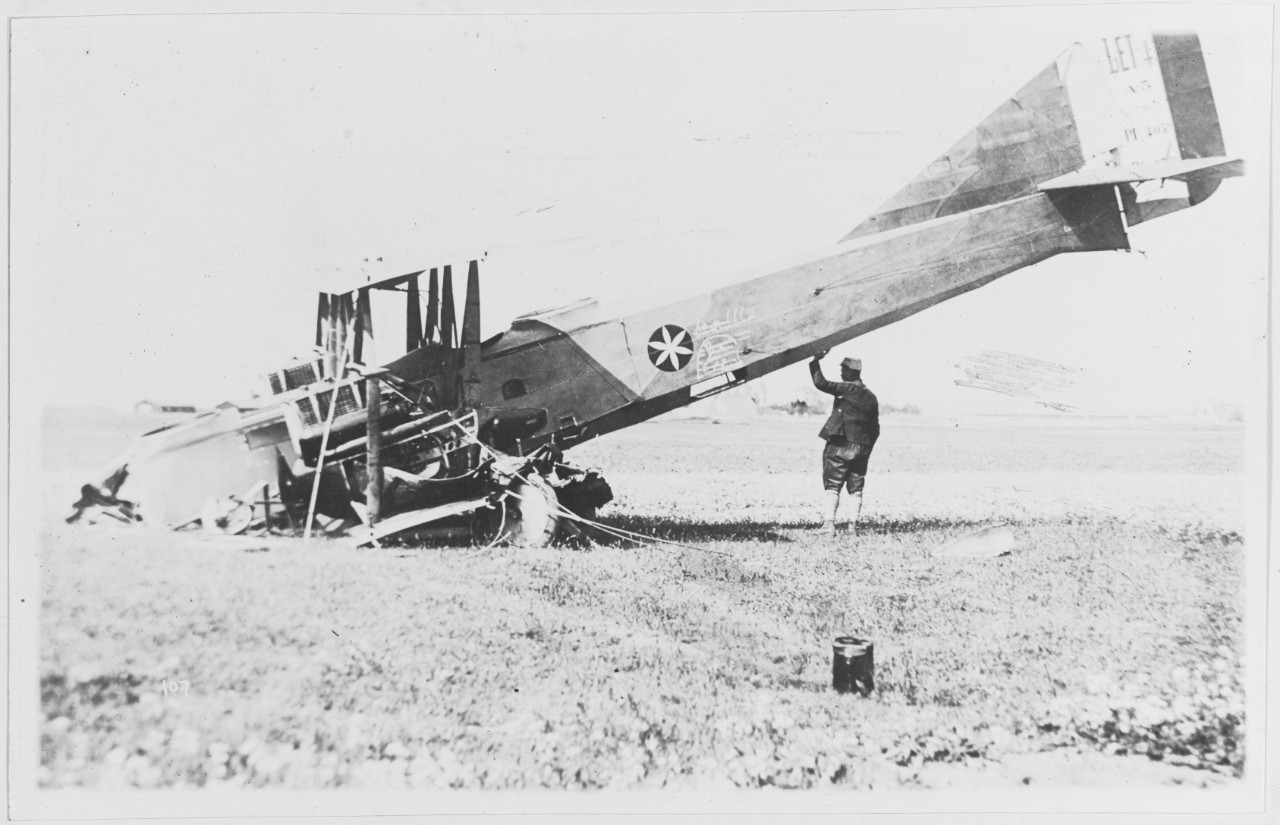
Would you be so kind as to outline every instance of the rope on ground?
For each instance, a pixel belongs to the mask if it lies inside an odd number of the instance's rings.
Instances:
[[[585,517],[569,509],[557,501],[554,506],[560,515],[590,526],[620,538],[627,539],[642,544],[665,545],[732,558],[731,554],[725,552],[646,535],[616,527],[612,527]],[[510,490],[505,490],[503,496],[509,495],[521,500],[526,498]]]
[[[731,554],[725,552],[646,535],[615,527],[611,527],[585,517],[568,509],[556,499],[553,505],[560,515],[593,527],[607,533],[642,544],[646,543],[656,545],[664,544],[689,550],[716,555],[726,558],[732,558]],[[466,437],[492,458],[497,459],[503,457],[489,446],[468,433]],[[523,501],[524,497],[510,490],[510,488],[505,488],[498,499],[499,503],[507,496],[512,496]],[[557,462],[561,466],[568,467],[570,466]],[[528,458],[533,459],[533,453]]]

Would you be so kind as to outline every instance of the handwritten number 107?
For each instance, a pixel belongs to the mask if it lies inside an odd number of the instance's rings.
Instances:
[[[190,684],[189,680],[162,680],[161,685],[162,692],[166,697],[170,693],[178,694],[180,688],[183,695],[188,695]]]

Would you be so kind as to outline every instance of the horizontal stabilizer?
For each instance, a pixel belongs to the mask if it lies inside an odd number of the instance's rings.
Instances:
[[[1209,158],[1172,159],[1125,166],[1107,166],[1079,170],[1042,182],[1038,188],[1042,190],[1064,189],[1086,186],[1110,185],[1172,179],[1186,181],[1203,173],[1211,173],[1219,178],[1242,175],[1243,165],[1242,160],[1223,157]]]

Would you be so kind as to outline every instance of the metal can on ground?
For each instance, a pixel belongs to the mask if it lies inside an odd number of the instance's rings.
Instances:
[[[871,641],[850,636],[836,637],[833,648],[832,685],[837,693],[856,693],[866,697],[874,691],[874,646]]]

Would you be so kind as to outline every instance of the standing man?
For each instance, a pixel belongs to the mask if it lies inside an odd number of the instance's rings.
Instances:
[[[819,434],[828,442],[823,453],[823,481],[826,497],[822,531],[831,535],[836,533],[835,520],[842,485],[848,489],[853,506],[849,526],[851,531],[855,526],[861,510],[863,489],[869,458],[880,431],[877,398],[861,381],[861,360],[853,358],[844,358],[841,363],[841,382],[832,382],[823,377],[820,360],[827,352],[816,354],[810,364],[811,376],[816,389],[834,396],[831,414]]]

